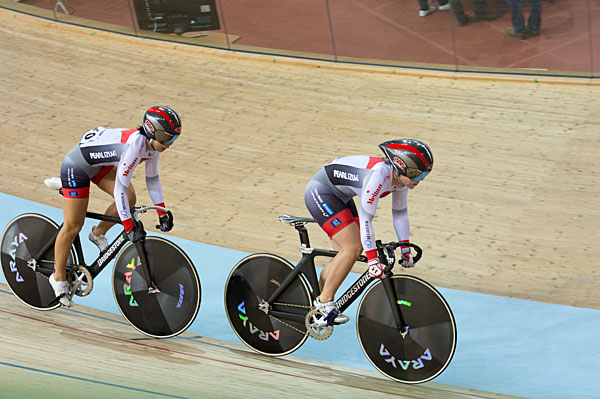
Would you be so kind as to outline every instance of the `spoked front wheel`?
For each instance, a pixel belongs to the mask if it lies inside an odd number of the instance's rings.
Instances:
[[[23,214],[12,220],[7,226],[3,233],[1,240],[1,267],[5,278],[11,290],[22,302],[31,307],[40,310],[51,310],[56,308],[60,305],[50,284],[48,278],[54,269],[54,245],[50,246],[43,254],[39,251],[57,236],[58,226],[54,221],[40,214]],[[67,262],[72,264],[74,256],[72,249]],[[37,264],[38,273],[32,268],[34,257]]]
[[[159,291],[155,293],[149,293],[139,255],[133,243],[127,244],[116,260],[113,272],[113,292],[120,311],[133,327],[145,334],[157,338],[166,338],[175,336],[186,330],[195,319],[200,306],[201,290],[199,278],[195,267],[187,255],[177,246],[168,240],[158,237],[147,237],[144,242],[151,275]]]
[[[265,302],[281,284],[294,268],[292,264],[280,257],[270,254],[254,254],[243,259],[234,267],[227,280],[225,288],[225,306],[228,319],[237,336],[248,346],[259,353],[274,356],[289,354],[301,346],[308,339],[305,324],[305,317],[311,307],[310,294],[305,281],[299,275],[270,305]]]
[[[444,298],[433,286],[416,277],[404,275],[395,275],[390,278],[395,292],[394,304],[401,313],[407,325],[407,329],[399,329],[396,324],[389,299],[382,281],[371,286],[364,295],[359,305],[357,321],[357,333],[362,349],[373,366],[390,378],[400,382],[413,384],[426,382],[434,378],[444,371],[452,359],[456,345],[456,324],[450,308]]]

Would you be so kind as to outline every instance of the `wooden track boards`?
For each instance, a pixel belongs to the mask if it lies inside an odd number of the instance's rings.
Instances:
[[[63,156],[86,130],[98,126],[131,128],[139,125],[145,108],[158,104],[172,105],[183,117],[183,136],[161,159],[161,176],[167,204],[175,212],[175,236],[248,252],[270,251],[294,261],[299,258],[297,233],[275,219],[284,213],[307,217],[302,194],[307,182],[318,168],[338,155],[363,154],[378,155],[377,143],[393,138],[412,137],[423,139],[432,146],[436,162],[433,172],[408,198],[413,241],[425,247],[425,257],[413,272],[437,286],[600,309],[599,245],[600,205],[598,189],[600,134],[600,99],[597,82],[582,80],[557,81],[549,78],[517,77],[474,76],[415,72],[414,76],[382,68],[357,67],[224,52],[170,43],[139,39],[46,21],[0,9],[0,94],[3,106],[0,127],[3,143],[0,149],[0,191],[60,208],[60,200],[42,185],[43,178],[58,175]],[[393,240],[389,199],[383,199],[375,223],[378,239]],[[91,210],[102,211],[112,199],[92,188]],[[141,171],[133,176],[139,203],[149,203]],[[329,246],[324,233],[311,225],[312,245]]]
[[[314,361],[293,356],[272,358],[255,354],[243,346],[186,333],[176,338],[163,340],[145,338],[117,315],[77,305],[72,311],[62,308],[47,313],[31,309],[20,303],[5,284],[0,284],[0,387],[0,398],[38,398],[42,397],[87,398],[127,397],[133,398],[272,398],[284,396],[288,398],[305,398],[319,391],[319,396],[334,398],[421,398],[425,399],[450,398],[508,398],[508,396],[431,383],[414,386],[402,384],[386,379],[378,373]]]

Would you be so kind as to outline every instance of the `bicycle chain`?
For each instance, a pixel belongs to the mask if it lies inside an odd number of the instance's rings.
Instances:
[[[315,339],[320,340],[324,340],[330,337],[333,331],[333,326],[327,326],[326,331],[323,333],[318,332],[309,330],[303,331],[293,326],[274,316],[269,313],[269,317],[270,317],[297,332],[304,335],[308,335]],[[278,303],[276,302],[272,305],[276,305],[292,307],[306,309],[312,309],[312,312],[316,313],[317,311],[310,306],[306,305],[289,304],[283,303]],[[312,313],[310,311],[307,315]]]
[[[55,260],[48,260],[42,259],[38,262],[42,263],[55,264]],[[72,268],[81,266],[83,265],[67,263],[66,266]]]
[[[270,314],[268,316],[279,322],[285,325],[291,329],[303,335],[305,335],[309,333],[306,331],[302,331],[299,329],[293,326],[274,316]]]
[[[299,333],[304,335],[308,334],[308,331],[302,331],[299,329],[291,325],[276,317],[269,313],[269,317],[270,317],[285,325],[295,331]],[[311,307],[312,306],[304,305],[289,304],[283,303],[278,303],[276,302],[272,304],[275,305],[286,306],[299,308],[310,309]]]
[[[72,292],[71,296],[74,295],[83,296],[87,296],[91,292],[93,285],[93,279],[91,279],[92,283],[86,284],[86,288],[82,289],[78,289],[76,292]],[[75,268],[80,268],[85,269],[90,278],[89,271],[80,265],[71,264],[67,263],[66,266],[72,268],[67,273],[67,275],[70,287],[70,292],[73,287],[72,281],[69,281],[71,277],[71,274]],[[38,262],[42,263],[55,264],[55,260],[50,260],[42,259]],[[37,274],[49,281],[49,276],[42,273],[37,272]],[[83,270],[82,273],[87,274]]]
[[[278,305],[282,306],[295,307],[309,309],[313,308],[312,307],[308,305],[300,305],[294,304],[280,303],[274,302],[273,305]]]

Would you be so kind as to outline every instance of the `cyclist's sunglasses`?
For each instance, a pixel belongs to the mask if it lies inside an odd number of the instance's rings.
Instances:
[[[408,178],[415,182],[420,181],[426,177],[429,173],[431,171],[426,171],[422,172],[416,168],[408,168],[406,174]]]
[[[167,142],[163,143],[164,145],[168,145],[173,143],[179,136],[179,134],[175,134],[177,135],[173,135]]]

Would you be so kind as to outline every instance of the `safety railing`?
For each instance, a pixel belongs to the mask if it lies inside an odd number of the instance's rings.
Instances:
[[[36,15],[53,20],[132,35],[225,49],[339,62],[464,72],[565,76],[596,78],[600,76],[600,3],[592,0],[449,0],[398,0],[392,1],[370,0],[105,0],[101,2],[85,0],[0,0],[0,7]],[[435,12],[421,12],[421,8],[436,7]],[[522,6],[521,23],[517,3]]]

